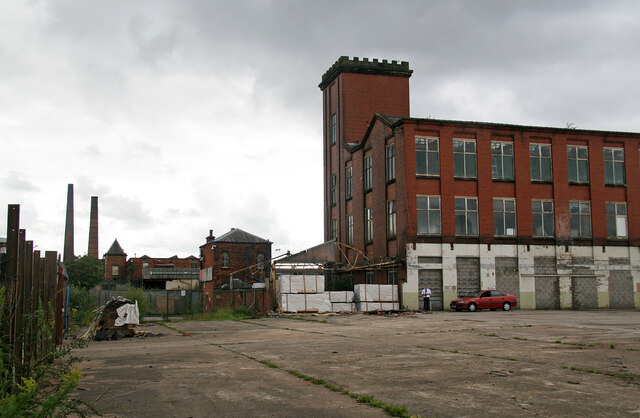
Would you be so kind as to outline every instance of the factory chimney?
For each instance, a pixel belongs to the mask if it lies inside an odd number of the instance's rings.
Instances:
[[[98,251],[99,251],[98,244],[98,196],[92,196],[91,199],[90,220],[90,224],[88,246],[88,256],[98,259],[99,258]]]
[[[74,193],[73,184],[68,184],[66,215],[63,258],[63,262],[74,256]]]

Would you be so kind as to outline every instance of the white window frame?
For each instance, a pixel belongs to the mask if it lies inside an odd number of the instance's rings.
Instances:
[[[478,204],[478,198],[474,196],[470,197],[456,196],[454,199],[455,216],[456,236],[479,236],[479,227]],[[464,215],[465,219],[465,226],[464,231],[458,231],[458,225],[457,220],[459,215]],[[472,224],[475,218],[475,223],[476,231],[469,231],[470,220]],[[460,200],[464,200],[465,209],[458,209],[457,207]],[[468,203],[472,201],[476,202],[475,203],[475,209],[470,209]]]
[[[577,184],[589,184],[589,147],[581,145],[567,145],[567,158],[569,182]],[[575,166],[576,179],[571,179],[571,170],[569,169],[572,165]],[[581,161],[584,165],[584,162],[586,162],[586,172],[583,173],[584,169],[581,169]],[[580,157],[580,151],[586,151],[586,157]],[[573,148],[575,151],[575,157],[571,157],[570,153]],[[586,179],[581,180],[581,177],[586,177]]]
[[[492,170],[492,180],[498,180],[511,181],[515,179],[514,159],[515,155],[514,146],[514,142],[510,141],[492,141],[491,144]],[[505,167],[510,166],[511,176],[509,177],[505,175]],[[505,154],[505,148],[507,145],[511,145],[511,154]],[[495,146],[499,146],[500,153],[494,153]],[[510,164],[506,163],[504,159],[510,159]],[[499,173],[495,171],[498,167],[498,161],[499,163]]]
[[[517,237],[517,231],[516,204],[516,198],[493,198],[494,218],[494,235],[498,237]],[[502,227],[503,231],[499,231],[500,226]],[[499,203],[500,207],[496,208]],[[513,223],[509,222],[510,219]]]
[[[532,236],[539,238],[555,237],[555,226],[554,215],[553,200],[537,199],[532,199]],[[538,220],[543,234],[536,234],[536,220]],[[549,228],[549,222],[550,224],[551,234],[547,233]],[[539,203],[539,212],[536,207],[536,203]]]
[[[442,226],[441,203],[441,196],[416,196],[416,231],[418,235],[441,235]],[[437,230],[431,230],[431,223],[434,219],[434,217],[437,217]],[[426,226],[426,230],[421,230],[420,225]],[[426,223],[426,225],[420,222],[421,217]],[[437,200],[437,209],[435,203]]]
[[[395,238],[397,234],[396,227],[396,200],[386,201],[387,215],[387,239]]]
[[[440,174],[440,168],[439,137],[429,137],[415,136],[415,143],[416,165],[416,176],[438,177]],[[421,172],[419,164],[419,155],[424,153],[424,171]],[[429,163],[430,156],[435,157],[432,164]],[[436,149],[429,149],[434,147]]]
[[[569,201],[570,223],[570,233],[572,238],[592,238],[592,230],[591,207],[590,201]],[[573,225],[577,220],[578,232],[574,233]],[[588,231],[583,231],[584,227],[588,227]],[[585,224],[582,223],[587,220],[589,221]],[[574,212],[574,208],[578,210]]]
[[[453,138],[453,142],[454,172],[454,177],[464,179],[477,179],[477,149],[476,140],[472,139],[467,139]],[[455,155],[462,155],[463,159],[463,175],[456,175],[456,162]],[[467,156],[473,155],[473,170],[468,165]],[[461,142],[463,148],[462,152],[455,151],[456,146],[456,142]],[[473,152],[467,151],[467,144],[472,142],[473,146]]]
[[[365,215],[365,243],[371,243],[373,240],[373,212],[372,208],[366,208],[364,209]]]
[[[624,148],[618,147],[603,147],[603,160],[605,179],[605,184],[610,185],[625,185],[625,167]],[[616,174],[617,170],[616,168],[621,166],[621,173]],[[610,179],[606,180],[609,175]]]
[[[607,234],[608,238],[613,239],[621,239],[628,238],[628,222],[627,206],[626,202],[606,202]],[[614,234],[609,233],[611,228],[615,230]]]
[[[368,155],[363,157],[363,189],[365,192],[372,189],[372,155]]]
[[[543,182],[547,183],[553,181],[552,152],[551,144],[539,143],[529,143],[531,182]],[[548,173],[545,172],[543,162],[544,160],[548,160]],[[539,178],[534,178],[534,168],[538,169]],[[543,156],[543,148],[549,150],[548,156]],[[548,174],[548,178],[544,175]]]

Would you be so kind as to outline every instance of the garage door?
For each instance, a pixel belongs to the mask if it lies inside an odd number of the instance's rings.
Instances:
[[[629,270],[611,270],[609,274],[609,285],[610,307],[614,309],[634,309],[633,288],[633,279]],[[610,258],[610,264],[615,265],[629,265],[629,259],[623,258]]]
[[[496,257],[495,261],[496,281],[496,289],[515,295],[519,303],[520,301],[520,289],[518,269],[518,259],[514,257]]]
[[[442,270],[432,270],[422,269],[418,271],[419,285],[419,291],[423,290],[426,283],[432,291],[432,295],[430,299],[430,304],[431,310],[443,310],[444,307],[443,302],[443,289]],[[423,307],[423,301],[420,297],[420,306]]]
[[[473,257],[456,257],[457,273],[457,287],[458,297],[476,296],[480,290],[480,267],[479,258]]]
[[[539,275],[535,277],[535,287],[536,309],[560,309],[559,295],[558,276],[552,276],[556,274],[556,262],[555,257],[534,257],[534,274]]]
[[[597,294],[597,282],[596,277],[586,277],[594,274],[593,265],[593,259],[590,257],[574,257],[572,271],[575,276],[572,277],[572,305],[573,309],[598,309]]]

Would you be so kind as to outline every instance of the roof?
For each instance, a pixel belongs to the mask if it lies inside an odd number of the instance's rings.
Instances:
[[[301,263],[322,264],[330,262],[335,262],[335,240],[331,240],[326,242],[278,260],[274,263],[284,264],[282,263]]]
[[[375,113],[364,136],[362,141],[358,143],[348,143],[344,145],[346,149],[352,152],[364,146],[374,126],[376,120],[380,120],[384,124],[393,129],[407,122],[425,122],[443,125],[459,125],[474,126],[482,128],[501,128],[513,130],[532,130],[544,132],[562,132],[566,134],[592,134],[616,136],[631,136],[640,137],[640,133],[636,132],[614,131],[594,130],[570,128],[552,127],[547,127],[531,125],[522,125],[492,122],[472,121],[454,120],[427,118],[403,117]]]
[[[113,243],[105,255],[117,255],[122,256],[122,255],[126,256],[126,254],[118,242],[116,238]]]
[[[242,230],[238,228],[232,228],[230,231],[224,234],[209,242],[220,243],[261,243],[270,244],[270,241],[259,237]]]

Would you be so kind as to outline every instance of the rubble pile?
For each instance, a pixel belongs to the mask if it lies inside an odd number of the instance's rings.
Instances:
[[[113,298],[104,305],[97,309],[95,318],[87,330],[76,339],[83,340],[114,340],[126,337],[133,337],[140,332],[136,329],[139,322],[139,314],[137,302],[121,296]]]

